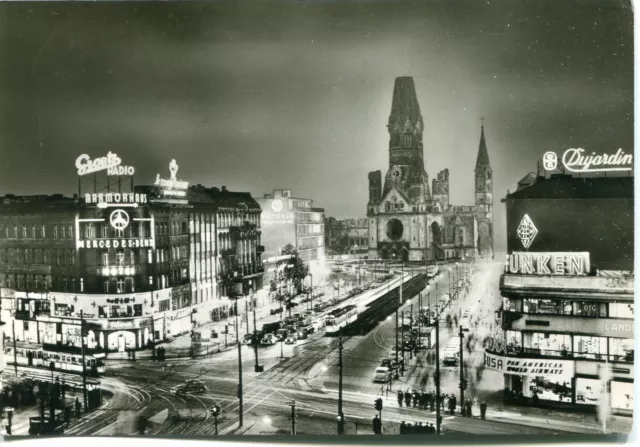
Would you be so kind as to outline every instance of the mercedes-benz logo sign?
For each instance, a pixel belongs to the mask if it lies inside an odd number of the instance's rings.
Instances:
[[[117,230],[122,231],[128,226],[129,222],[129,215],[125,211],[121,209],[117,209],[111,213],[110,218],[110,224]]]
[[[283,207],[283,202],[279,199],[274,199],[271,204],[271,207],[274,212],[278,213],[282,211]]]

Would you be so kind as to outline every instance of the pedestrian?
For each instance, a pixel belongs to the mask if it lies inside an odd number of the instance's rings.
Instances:
[[[453,415],[455,414],[455,410],[457,406],[457,399],[454,394],[453,396],[452,394],[451,399],[451,415]]]
[[[70,422],[71,410],[70,406],[65,406],[64,413],[64,422],[67,427],[68,427]]]
[[[440,397],[440,403],[441,409],[444,413],[445,407],[445,398],[446,396],[443,392]]]
[[[413,403],[413,408],[416,408],[419,403],[419,395],[417,390],[414,390],[412,395]]]
[[[410,408],[411,406],[411,401],[412,395],[410,389],[407,389],[405,393],[405,402],[406,406]]]
[[[432,392],[431,394],[430,407],[430,411],[435,411],[436,400],[437,396],[436,394]]]
[[[406,434],[407,432],[407,426],[405,422],[406,421],[402,421],[399,428],[399,434],[402,435]]]
[[[485,420],[486,416],[487,405],[483,400],[480,405],[481,419],[484,420]]]
[[[402,407],[403,399],[403,394],[401,390],[398,390],[397,392],[397,396],[398,404],[401,408]]]
[[[78,397],[76,397],[75,403],[75,407],[76,419],[78,419],[80,418],[81,410],[81,404]]]
[[[426,407],[426,403],[427,395],[424,389],[422,389],[420,395],[420,407],[421,409],[425,409]]]
[[[372,422],[373,426],[373,430],[375,435],[381,435],[382,433],[381,420],[380,420],[378,415],[375,415]]]
[[[467,404],[467,417],[470,418],[472,417],[472,406],[471,401],[468,401]]]
[[[422,423],[423,422],[418,422],[416,426],[416,434],[423,434],[425,432],[424,429],[425,428]]]
[[[442,415],[438,415],[437,420],[437,426],[441,427],[442,426],[442,422],[443,418]]]

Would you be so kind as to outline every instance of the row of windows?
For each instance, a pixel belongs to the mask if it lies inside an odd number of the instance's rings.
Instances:
[[[0,226],[0,238],[9,239],[43,238],[47,237],[46,225],[24,225],[26,224],[20,225],[14,224],[13,226],[7,225]],[[53,238],[74,238],[73,224],[54,224],[51,229]]]
[[[106,239],[113,238],[121,238],[125,237],[134,238],[146,238],[148,233],[144,223],[142,222],[132,222],[123,230],[117,230],[109,224],[100,224],[96,226],[95,224],[91,223],[81,225],[80,229],[81,235],[83,235],[85,239],[93,239],[98,237]]]
[[[186,221],[173,221],[169,223],[156,223],[156,236],[168,236],[187,235],[187,225]]]
[[[238,215],[234,215],[234,213],[218,213],[218,226],[222,228],[227,228],[231,226],[240,226],[244,222],[248,222],[251,224],[258,226],[260,225],[260,218],[259,214],[255,213],[250,213]]]
[[[610,318],[634,318],[634,304],[626,302],[608,302],[578,301],[551,299],[543,299],[533,298],[517,299],[503,298],[504,311],[520,312],[532,314],[565,315],[573,315],[587,317]]]
[[[609,356],[610,360],[624,360],[633,355],[634,345],[634,339],[593,336],[547,333],[506,331],[507,348],[522,348],[530,353],[553,356],[566,356],[571,355],[578,358],[599,359]]]
[[[7,249],[0,249],[0,263],[6,263],[14,265],[28,264],[29,265],[35,264],[56,265],[75,265],[76,261],[75,253],[75,249],[55,249],[9,248]]]

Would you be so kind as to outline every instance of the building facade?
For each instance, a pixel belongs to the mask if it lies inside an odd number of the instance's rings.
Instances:
[[[291,190],[274,190],[272,194],[266,194],[261,198],[256,199],[262,210],[261,224],[262,234],[262,241],[265,248],[265,258],[274,259],[281,255],[281,251],[287,244],[291,244],[298,252],[300,257],[309,267],[311,273],[324,269],[325,257],[325,225],[324,208],[313,207],[313,200],[292,197]]]
[[[198,186],[189,188],[184,181],[182,185],[138,187],[131,193],[93,193],[67,198],[59,195],[30,197],[4,196],[0,209],[0,296],[2,303],[2,321],[15,321],[16,341],[46,346],[49,350],[81,348],[80,326],[85,324],[88,349],[107,352],[146,348],[150,343],[185,333],[206,322],[227,316],[237,310],[237,299],[251,296],[251,291],[261,286],[260,208],[250,195]],[[182,194],[178,197],[166,194],[171,191]]]
[[[346,254],[359,257],[368,257],[368,229],[367,218],[351,218],[338,220],[332,217],[325,218],[325,245],[328,256],[332,256]]]
[[[504,304],[499,313],[502,331],[493,338],[485,353],[485,366],[503,373],[506,397],[532,403],[543,401],[559,405],[588,406],[601,411],[630,414],[633,408],[634,359],[633,178],[575,178],[563,175],[553,175],[549,178],[528,175],[520,182],[518,190],[506,196],[508,253],[500,286]]]
[[[409,77],[402,77],[395,80],[391,112],[387,126],[390,135],[389,148],[389,168],[383,181],[381,171],[369,172],[369,199],[367,207],[368,227],[368,246],[370,259],[402,259],[406,261],[432,261],[448,259],[466,259],[478,256],[493,257],[493,219],[492,174],[484,132],[482,126],[475,171],[475,204],[468,206],[454,206],[449,203],[449,169],[439,172],[430,185],[423,154],[423,136],[424,126],[413,80]]]

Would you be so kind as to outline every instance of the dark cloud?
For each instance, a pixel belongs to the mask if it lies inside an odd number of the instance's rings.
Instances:
[[[75,185],[73,161],[83,151],[97,157],[111,149],[137,168],[136,182],[150,182],[172,157],[179,159],[181,176],[193,182],[263,193],[275,188],[292,188],[297,195],[313,198],[332,215],[364,215],[369,171],[388,167],[388,136],[386,128],[395,76],[414,76],[425,123],[425,160],[430,177],[448,166],[452,175],[452,203],[472,204],[473,172],[479,136],[479,118],[484,115],[489,150],[495,176],[494,193],[497,199],[535,166],[535,161],[544,151],[575,146],[604,151],[633,148],[633,21],[628,1],[470,1],[290,1],[257,1],[129,3],[1,3],[0,16],[0,193],[73,192]],[[496,231],[504,230],[504,211],[496,199]]]

